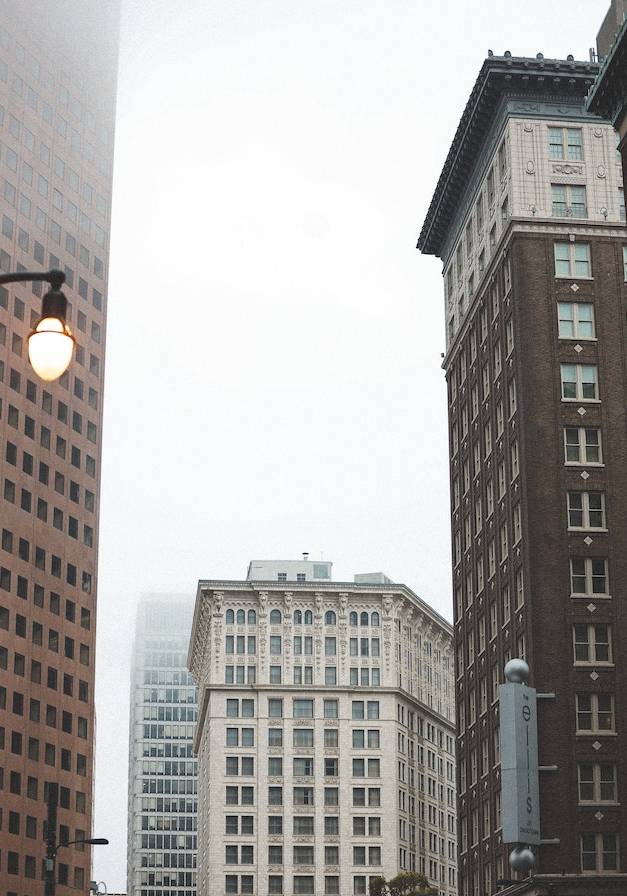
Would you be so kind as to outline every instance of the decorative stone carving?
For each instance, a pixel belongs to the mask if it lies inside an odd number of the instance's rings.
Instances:
[[[603,179],[606,177],[606,169],[604,165],[601,164],[597,166],[596,174],[597,172],[597,177]]]
[[[535,173],[535,165],[533,161],[529,160],[526,164],[526,165],[525,169],[527,174],[532,175]]]
[[[552,166],[552,170],[554,174],[575,175],[583,175],[583,165],[575,165],[567,163],[554,163]]]

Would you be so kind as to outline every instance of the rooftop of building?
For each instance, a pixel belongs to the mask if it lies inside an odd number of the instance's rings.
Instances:
[[[555,95],[559,96],[570,95],[583,99],[594,81],[600,66],[590,61],[577,61],[570,54],[566,60],[545,58],[540,52],[535,58],[517,57],[506,51],[503,56],[495,56],[491,51],[484,61],[459,123],[435,190],[417,242],[417,248],[423,253],[439,256],[447,233],[453,221],[478,156],[495,118],[502,98],[509,94],[528,97]]]

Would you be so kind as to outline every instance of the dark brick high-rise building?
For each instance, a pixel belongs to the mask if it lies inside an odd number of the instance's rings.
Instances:
[[[4,0],[0,7],[0,270],[5,271],[61,269],[66,272],[66,293],[71,307],[68,322],[78,342],[69,371],[55,384],[39,382],[27,360],[27,336],[41,309],[41,284],[23,284],[0,290],[0,896],[34,896],[42,891],[46,798],[52,784],[58,788],[58,843],[91,836],[94,742],[94,683],[99,495],[106,307],[118,33],[118,3],[95,0]],[[59,849],[57,866],[58,896],[88,889],[90,877],[90,850],[79,846]]]
[[[531,666],[531,683],[544,697],[539,702],[539,737],[541,844],[536,850],[533,890],[554,876],[560,893],[627,893],[627,617],[625,607],[627,572],[627,243],[620,158],[614,128],[585,110],[584,100],[598,70],[595,64],[566,60],[514,58],[508,53],[484,62],[450,149],[418,242],[418,248],[443,260],[447,346],[444,364],[448,386],[455,634],[457,658],[459,871],[460,896],[485,896],[497,890],[497,879],[513,877],[507,861],[511,846],[502,843],[498,695],[504,665],[511,657],[524,656]]]

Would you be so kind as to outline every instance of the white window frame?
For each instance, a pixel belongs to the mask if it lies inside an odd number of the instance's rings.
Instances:
[[[556,278],[569,279],[578,279],[589,280],[593,279],[591,260],[590,243],[557,241],[554,244],[554,272]],[[585,250],[586,259],[577,258],[577,249],[584,246]],[[587,266],[587,273],[577,273],[577,266],[583,263]],[[566,262],[568,265],[568,270],[558,270],[558,264],[564,265]],[[558,253],[568,257],[559,258]]]
[[[617,771],[615,763],[611,762],[596,762],[590,761],[578,763],[578,800],[580,805],[589,805],[602,804],[611,805],[617,803]],[[606,799],[602,798],[601,791],[602,778],[601,771],[602,766],[612,769],[613,775],[612,781],[614,790],[614,795],[612,799]],[[581,795],[581,785],[592,785],[593,794],[591,799],[584,799]],[[592,766],[592,778],[587,777],[582,779],[582,766]],[[607,779],[602,783],[608,783]]]
[[[569,531],[582,531],[586,530],[597,531],[607,531],[607,526],[605,504],[605,493],[602,491],[587,492],[589,491],[569,491],[567,494],[567,518]],[[601,497],[601,506],[600,511],[602,515],[602,526],[592,526],[590,523],[590,512],[599,512],[597,508],[590,509],[590,494],[599,494]],[[582,510],[583,525],[579,526],[572,525],[570,517],[571,511],[578,512]],[[580,508],[571,506],[571,496],[582,495],[582,507]]]
[[[572,426],[563,426],[564,452],[564,463],[568,466],[604,466],[603,458],[602,435],[602,431],[600,427]],[[598,453],[599,459],[595,461],[588,459],[587,454],[588,447],[587,436],[587,431],[593,431],[597,433],[598,437],[598,442],[596,446],[590,443],[590,447],[594,448],[598,448]],[[568,460],[568,447],[574,448],[576,443],[567,441],[567,434],[568,430],[577,432],[577,439],[578,460]]]
[[[551,183],[552,205],[552,216],[561,218],[566,217],[571,217],[580,220],[588,218],[588,205],[586,184],[556,183]],[[583,194],[583,203],[573,201],[573,195],[579,196]],[[560,191],[559,195],[563,195],[564,199],[556,199],[557,191]],[[581,193],[574,191],[583,191]]]
[[[614,735],[616,732],[615,719],[615,706],[614,695],[610,693],[591,693],[576,693],[575,700],[576,733],[583,735]],[[609,697],[611,707],[609,711],[611,724],[611,728],[599,728],[599,697]],[[591,728],[579,728],[580,716],[583,713],[591,715]],[[583,700],[590,697],[590,712],[586,709],[580,709],[580,698]],[[603,710],[604,714],[608,711]]]
[[[594,364],[561,363],[560,369],[561,400],[564,402],[599,402],[599,391],[598,366]],[[583,397],[583,390],[584,384],[583,375],[584,368],[595,370],[594,379],[595,397]],[[564,393],[564,386],[565,382],[573,382],[569,379],[565,381],[564,374],[564,367],[575,367],[575,397],[567,397]],[[586,380],[586,385],[593,381]]]
[[[580,598],[610,598],[609,584],[608,563],[607,558],[603,557],[570,557],[570,575],[571,597]],[[593,561],[603,562],[605,571],[604,576],[606,592],[593,592]],[[573,561],[577,561],[584,560],[584,572],[586,587],[586,592],[577,592],[573,591],[573,579],[575,575],[579,578],[579,573],[573,573]]]
[[[573,302],[559,301],[557,305],[558,329],[558,338],[562,340],[576,339],[582,341],[596,341],[596,330],[594,306],[593,302]],[[582,308],[590,309],[591,315],[589,320],[584,320],[580,319],[580,312]],[[572,323],[572,334],[565,334],[561,332],[563,323]],[[584,324],[590,324],[592,329],[592,335],[584,335],[581,331]],[[572,309],[572,317],[567,317],[563,316],[563,308]]]
[[[580,856],[582,875],[590,874],[609,873],[615,874],[620,867],[620,842],[618,833],[610,832],[582,832],[580,835]],[[583,840],[584,836],[595,837],[595,868],[584,870],[583,853]],[[603,840],[604,836],[610,836],[615,838],[615,849],[616,861],[614,866],[606,869],[603,848]]]
[[[584,157],[583,152],[583,132],[582,128],[574,128],[552,125],[548,125],[548,140],[547,140],[549,156],[550,160],[556,160],[583,161]],[[571,134],[575,134],[579,135],[579,142],[573,142],[571,139]],[[553,151],[552,147],[559,147],[560,151]],[[559,134],[560,140],[553,139]],[[575,146],[580,152],[574,151]]]
[[[573,641],[573,657],[575,666],[613,666],[612,639],[612,628],[610,623],[587,623],[574,623],[572,627]],[[597,629],[602,626],[607,627],[607,642],[597,641]],[[597,656],[597,644],[603,648],[603,652],[607,651],[607,659],[602,659]],[[586,659],[581,659],[577,657],[577,649],[585,646],[586,654]],[[586,641],[578,639],[577,629],[585,629]]]

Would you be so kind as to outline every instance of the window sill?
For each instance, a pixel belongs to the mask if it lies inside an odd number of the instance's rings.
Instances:
[[[604,600],[611,600],[612,595],[608,594],[591,594],[575,593],[571,593],[570,598],[578,600],[584,599],[589,600],[599,599]]]
[[[574,280],[591,281],[595,280],[593,276],[575,276],[570,274],[566,275],[555,274],[555,278],[559,280]]]
[[[562,403],[571,404],[577,403],[578,404],[601,404],[601,399],[579,398],[568,398],[562,397],[561,399]]]
[[[589,801],[579,800],[578,805],[585,807],[603,806],[612,807],[617,807],[621,805],[618,801],[614,800],[610,801],[597,800],[593,800]]]
[[[574,336],[558,336],[558,340],[561,342],[566,342],[570,341],[577,342],[598,343],[598,337],[585,337],[576,335]]]
[[[583,669],[598,668],[611,669],[615,667],[615,663],[610,661],[575,661],[573,665],[575,669]]]
[[[609,530],[605,527],[601,528],[577,527],[572,527],[568,526],[568,531],[576,534],[578,533],[599,534],[607,534]]]
[[[605,464],[602,462],[583,462],[565,461],[565,466],[574,468],[591,467],[600,469],[605,467]]]
[[[588,730],[582,731],[580,730],[576,730],[576,736],[581,737],[617,737],[617,731],[608,731]]]

